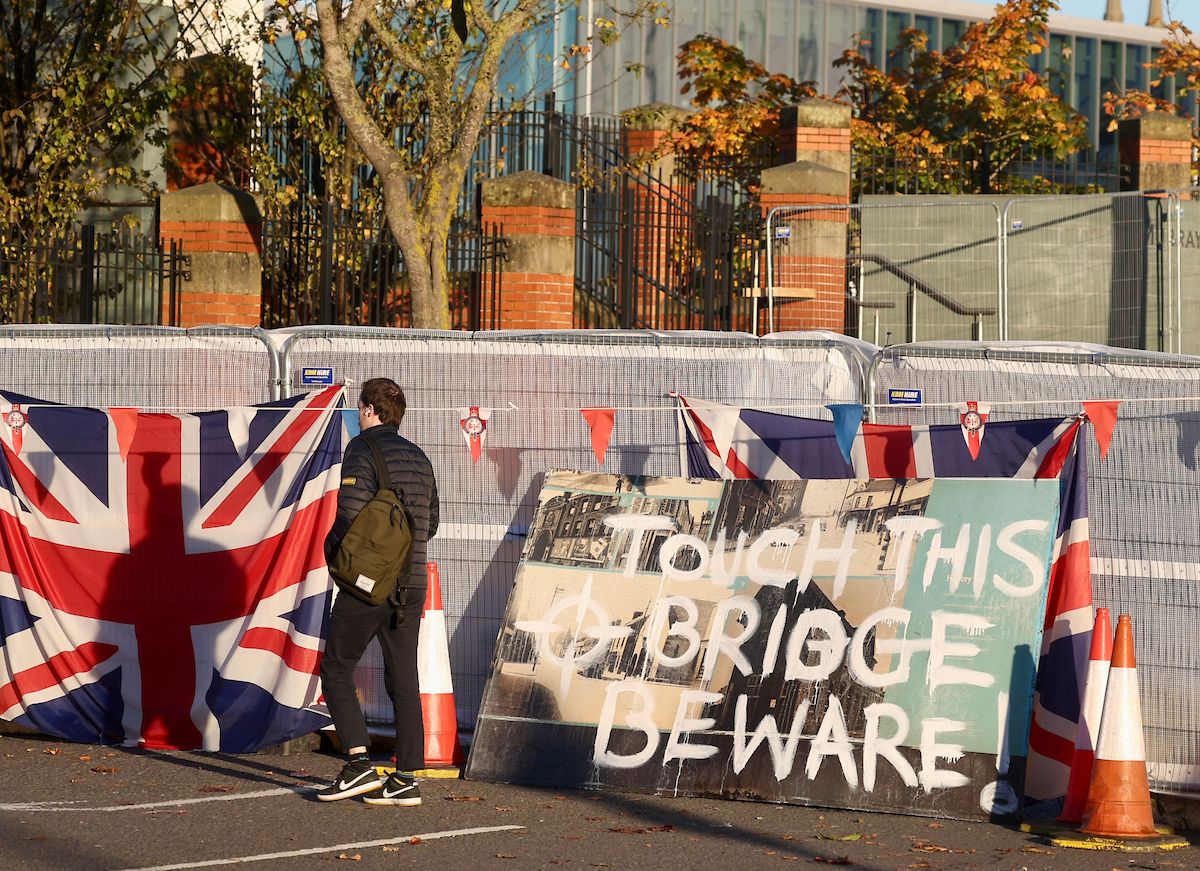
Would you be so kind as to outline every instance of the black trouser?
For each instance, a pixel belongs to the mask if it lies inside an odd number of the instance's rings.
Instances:
[[[324,695],[341,744],[346,749],[370,744],[365,718],[358,699],[353,673],[371,638],[378,638],[384,659],[386,691],[393,704],[396,735],[396,764],[398,770],[409,771],[424,768],[424,733],[417,667],[417,643],[425,592],[423,588],[408,587],[401,610],[387,604],[372,606],[344,593],[338,594],[333,605],[325,649],[320,668]]]

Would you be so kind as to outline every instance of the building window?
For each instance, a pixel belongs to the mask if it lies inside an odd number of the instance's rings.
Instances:
[[[1074,96],[1072,106],[1089,120],[1088,140],[1098,146],[1095,135],[1096,125],[1095,120],[1097,101],[1098,78],[1097,71],[1097,47],[1095,39],[1084,37],[1076,37],[1074,56]]]
[[[1147,60],[1147,47],[1142,45],[1131,45],[1125,45],[1125,89],[1145,90],[1148,83],[1148,71],[1145,67]]]
[[[954,19],[943,19],[942,22],[940,46],[943,52],[955,45],[956,45],[966,31],[967,25],[965,21]]]
[[[1047,62],[1050,75],[1050,86],[1053,93],[1066,102],[1071,103],[1072,38],[1068,35],[1051,34],[1049,44],[1049,54]]]
[[[882,67],[884,62],[884,49],[885,43],[883,29],[883,12],[878,9],[866,9],[865,14],[865,21],[861,32],[863,41],[860,51],[867,60],[876,67]]]
[[[896,53],[900,40],[901,32],[912,25],[912,17],[909,13],[890,11],[886,14],[887,30],[887,54],[885,58],[886,71],[891,72],[896,69],[906,69],[910,64],[910,59],[907,55],[901,56]]]

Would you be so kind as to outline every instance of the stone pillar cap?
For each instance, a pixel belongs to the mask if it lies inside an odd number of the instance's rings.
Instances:
[[[210,181],[205,183],[166,193],[160,197],[160,220],[165,222],[198,221],[236,222],[252,225],[262,223],[262,212],[259,198],[254,194]]]
[[[483,181],[481,188],[482,204],[486,207],[530,206],[563,209],[575,209],[576,187],[570,183],[531,171],[522,171]]]
[[[849,193],[849,177],[847,173],[833,169],[811,161],[800,161],[764,170],[761,176],[761,194],[788,195],[823,195],[839,197],[847,197]]]
[[[780,115],[781,125],[785,127],[836,128],[849,128],[852,111],[849,105],[825,98],[814,97],[804,99],[793,105],[782,107]]]
[[[674,105],[661,102],[655,102],[622,111],[619,116],[625,129],[641,131],[665,131],[674,129],[679,122],[692,114],[690,110]]]
[[[1118,123],[1122,127],[1137,127],[1142,139],[1191,141],[1191,124],[1188,118],[1163,112],[1151,112],[1137,118],[1124,120]]]

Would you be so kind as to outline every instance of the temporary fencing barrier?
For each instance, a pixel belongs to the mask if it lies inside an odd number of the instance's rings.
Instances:
[[[919,343],[881,349],[868,377],[868,393],[876,404],[872,414],[879,423],[957,423],[956,403],[972,400],[991,403],[991,420],[1079,413],[1082,400],[1121,400],[1119,419],[1106,457],[1101,461],[1095,441],[1088,442],[1090,533],[1095,604],[1133,615],[1139,653],[1149,775],[1155,789],[1200,793],[1200,651],[1194,643],[1195,615],[1200,604],[1200,557],[1197,448],[1200,443],[1200,358],[1064,343]],[[888,400],[909,402],[919,395],[922,406],[890,404]]]
[[[272,332],[232,328],[0,327],[4,388],[68,404],[189,410],[262,402],[301,391],[304,369],[329,369],[328,377],[355,385],[382,374],[404,385],[410,404],[403,431],[430,454],[442,494],[442,526],[429,551],[451,581],[443,591],[458,722],[468,728],[476,716],[496,637],[544,472],[556,468],[651,475],[680,473],[671,391],[727,403],[824,417],[826,403],[865,401],[879,423],[944,423],[958,420],[952,402],[990,401],[992,420],[1076,413],[1081,400],[1123,400],[1111,448],[1103,461],[1090,443],[1091,550],[1096,604],[1133,614],[1138,643],[1149,777],[1155,790],[1200,793],[1200,650],[1192,642],[1194,616],[1200,606],[1200,545],[1196,493],[1200,491],[1200,358],[1073,343],[922,343],[879,348],[843,336],[819,333],[776,334],[761,338],[743,334],[598,331],[461,333],[347,328],[305,328]],[[391,722],[377,649],[366,656],[359,677],[373,722]],[[581,408],[616,407],[616,427],[603,465],[597,463]],[[474,464],[460,425],[461,408],[491,408],[481,460]]]
[[[183,411],[262,403],[274,399],[272,384],[277,378],[278,357],[263,330],[220,326],[198,328],[31,325],[0,327],[0,369],[4,389],[49,401],[92,407],[128,406],[154,410]]]
[[[823,299],[846,297],[848,329],[878,345],[936,340],[1053,340],[1067,335],[1074,341],[1176,353],[1200,354],[1200,324],[1194,315],[1200,291],[1200,189],[1072,196],[986,197],[867,196],[854,205],[779,206],[767,216],[765,291],[771,304],[758,321],[772,324],[778,305],[820,293]]]
[[[745,334],[698,332],[661,333],[622,331],[488,332],[483,333],[395,331],[360,328],[301,328],[292,333],[283,346],[285,389],[297,391],[303,371],[329,369],[337,382],[349,378],[351,391],[370,376],[393,377],[406,391],[408,406],[402,432],[428,452],[438,479],[442,524],[428,551],[449,580],[443,592],[459,724],[474,723],[498,633],[544,473],[554,468],[637,475],[674,475],[681,471],[672,390],[724,402],[775,407],[784,412],[818,414],[828,402],[860,401],[862,377],[874,348],[834,334],[779,334],[761,339]],[[385,723],[391,719],[379,657],[370,649],[355,678],[368,700],[368,717]],[[603,465],[597,463],[581,408],[616,407],[615,429]],[[480,462],[474,463],[459,421],[470,407],[490,409]]]

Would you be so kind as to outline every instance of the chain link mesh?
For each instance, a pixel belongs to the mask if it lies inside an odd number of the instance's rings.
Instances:
[[[1119,420],[1106,457],[1101,461],[1096,441],[1088,439],[1090,539],[1094,603],[1133,617],[1149,774],[1155,789],[1200,793],[1200,650],[1193,641],[1200,614],[1200,520],[1197,448],[1200,444],[1200,358],[1052,343],[1001,343],[994,345],[928,343],[883,349],[868,379],[874,402],[886,403],[890,388],[921,389],[925,408],[880,405],[874,414],[879,423],[945,424],[958,422],[957,409],[929,405],[974,400],[993,402],[990,420],[1077,414],[1082,400],[1120,399]]]

